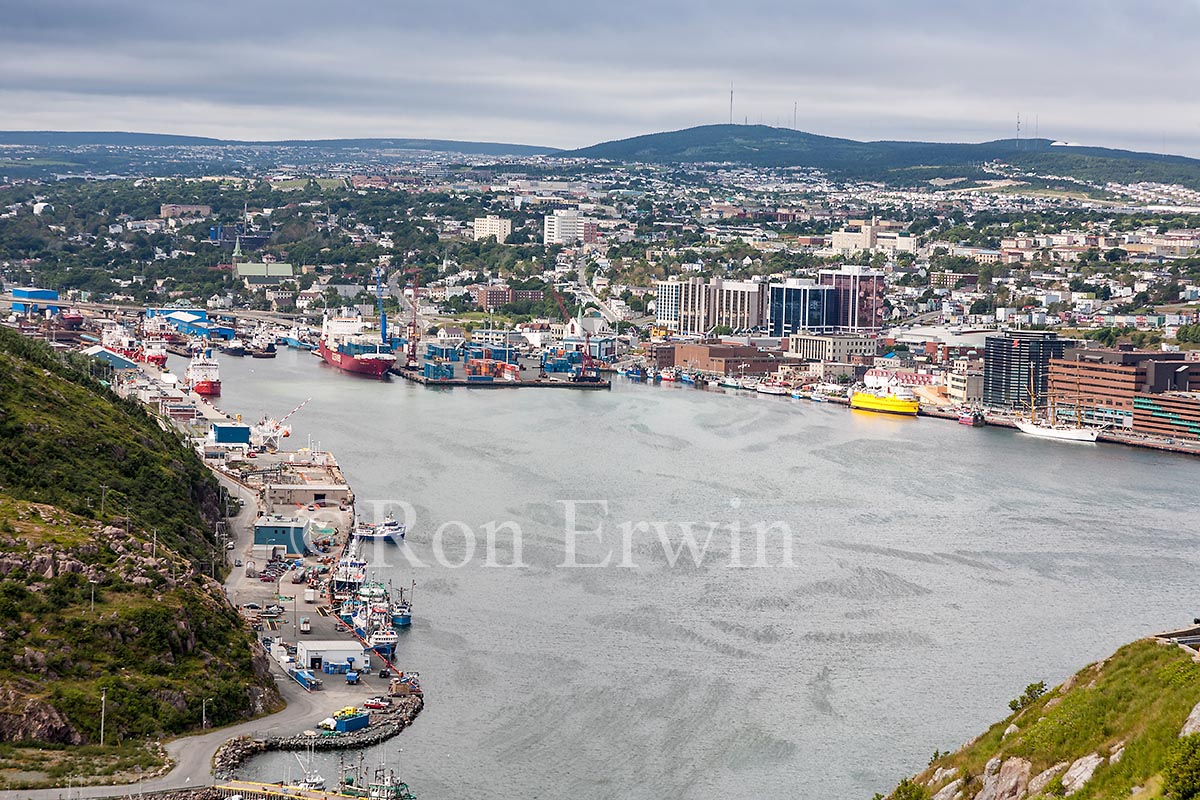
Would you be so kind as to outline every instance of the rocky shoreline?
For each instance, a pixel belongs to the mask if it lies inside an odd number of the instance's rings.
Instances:
[[[304,751],[311,747],[316,750],[360,749],[376,745],[397,735],[412,723],[423,708],[423,698],[418,695],[396,699],[394,708],[384,715],[383,719],[359,731],[344,734],[321,736],[300,734],[291,736],[255,738],[244,736],[228,739],[213,756],[213,773],[219,777],[229,777],[251,757],[268,751]]]

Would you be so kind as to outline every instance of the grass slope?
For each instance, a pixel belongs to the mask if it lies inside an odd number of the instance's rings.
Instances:
[[[992,726],[988,731],[957,752],[936,758],[915,780],[925,784],[939,768],[956,768],[958,776],[970,776],[967,798],[977,793],[986,762],[996,756],[1025,758],[1032,763],[1032,776],[1054,765],[1096,753],[1106,757],[1123,743],[1125,752],[1117,763],[1102,764],[1081,790],[1070,796],[1079,800],[1102,800],[1131,797],[1131,790],[1140,786],[1139,798],[1162,797],[1157,788],[1170,749],[1190,711],[1200,700],[1200,666],[1184,650],[1149,639],[1127,645],[1105,660],[1089,666],[1035,702]],[[1019,730],[1005,737],[1004,731],[1014,723]],[[952,780],[947,778],[928,788],[935,790]]]
[[[121,400],[89,377],[81,363],[65,360],[41,343],[31,341],[10,330],[0,328],[0,490],[15,498],[50,504],[89,518],[100,519],[102,502],[105,520],[113,521],[129,515],[132,528],[158,531],[160,541],[195,561],[210,558],[214,547],[212,532],[219,504],[217,483],[199,460],[172,432],[165,431],[135,402]]]

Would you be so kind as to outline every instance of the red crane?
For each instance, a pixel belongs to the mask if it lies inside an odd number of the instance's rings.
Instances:
[[[595,366],[591,353],[590,342],[590,332],[584,329],[584,344],[582,349],[580,370],[573,375],[573,380],[592,382],[599,380],[599,373]],[[566,308],[565,302],[554,286],[550,285],[550,290],[556,300],[566,324],[570,324],[571,318]]]

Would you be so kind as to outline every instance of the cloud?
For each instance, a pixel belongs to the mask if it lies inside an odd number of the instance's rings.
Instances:
[[[579,146],[603,139],[727,120],[729,82],[735,83],[735,119],[790,126],[794,111],[801,129],[858,138],[976,140],[1013,135],[1017,113],[1044,136],[1156,150],[1162,147],[1200,156],[1200,112],[1191,102],[1190,76],[1200,70],[1200,56],[1188,39],[1200,17],[1197,4],[1014,0],[1006,3],[866,2],[610,2],[586,7],[544,0],[503,3],[468,0],[328,3],[311,0],[148,4],[131,0],[47,0],[34,4],[0,1],[0,98],[7,128],[127,129],[248,138],[363,136],[421,136]]]

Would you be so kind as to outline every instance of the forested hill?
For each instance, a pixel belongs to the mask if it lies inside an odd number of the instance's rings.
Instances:
[[[137,779],[133,770],[155,769],[163,760],[155,739],[199,729],[203,711],[210,723],[225,724],[277,709],[281,701],[260,646],[209,572],[219,555],[211,534],[218,496],[215,483],[196,455],[134,403],[119,400],[90,375],[86,362],[0,328],[0,788],[53,784],[71,769],[96,781]],[[100,741],[101,694],[106,698],[105,741]],[[61,745],[89,745],[80,749],[61,749]]]
[[[864,142],[760,125],[709,125],[612,141],[558,154],[567,157],[583,157],[628,162],[671,163],[696,162],[730,162],[762,167],[809,167],[844,176],[891,182],[915,182],[940,177],[975,176],[978,165],[995,160],[1047,174],[1068,175],[1098,182],[1160,181],[1200,187],[1200,159],[1103,148],[1056,145],[1051,139],[1007,139],[978,143],[944,143],[889,141]]]

